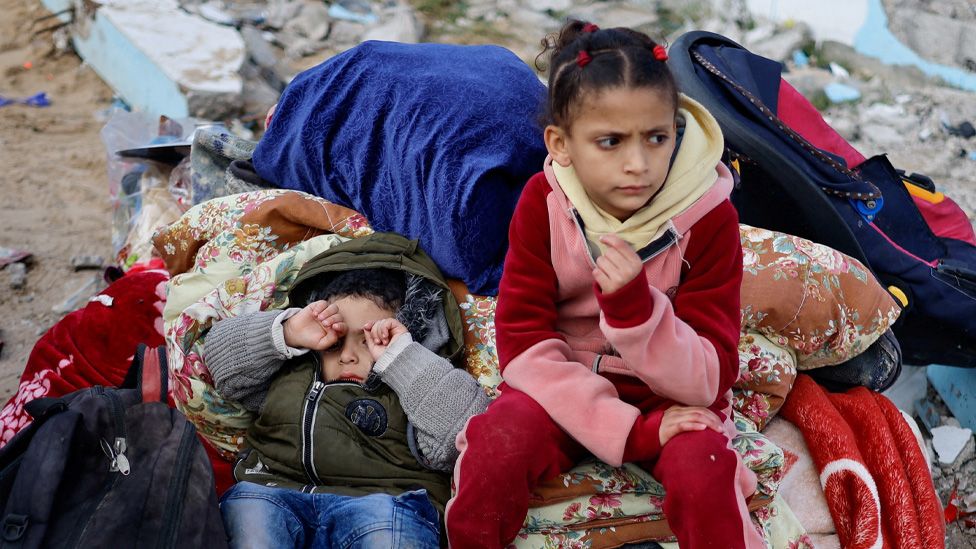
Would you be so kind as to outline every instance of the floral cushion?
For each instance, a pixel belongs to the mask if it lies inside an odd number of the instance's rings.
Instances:
[[[860,353],[876,340],[894,323],[900,312],[899,306],[862,263],[831,248],[794,236],[740,224],[744,272],[741,296],[743,333],[750,329],[764,335],[779,345],[796,350],[796,367],[802,370],[838,364]]]
[[[773,340],[757,332],[750,330],[741,336],[738,347],[739,353],[740,376],[733,388],[733,408],[754,423],[760,431],[775,415],[783,404],[796,378],[797,373],[795,352],[786,345],[785,338],[778,336]]]
[[[617,547],[641,539],[640,530],[646,527],[648,521],[608,525],[596,530],[587,531],[566,529],[557,531],[533,532],[524,530],[520,532],[512,546],[521,549],[591,549],[599,547]],[[781,495],[776,495],[770,503],[752,512],[752,521],[762,533],[767,549],[814,549],[814,543]],[[667,549],[679,549],[676,543],[657,540]]]
[[[613,543],[674,539],[662,512],[664,489],[648,472],[631,463],[616,468],[590,458],[569,471],[538,487],[528,515],[520,533],[520,540],[527,540],[534,535],[560,536],[590,543],[586,547],[614,546]],[[779,484],[784,458],[782,451],[757,431],[751,421],[734,412],[734,421],[739,432],[732,445],[740,454],[745,464],[757,474],[757,494],[750,500],[749,508],[754,512],[767,506],[775,495]],[[523,547],[523,541],[517,540],[516,546]]]

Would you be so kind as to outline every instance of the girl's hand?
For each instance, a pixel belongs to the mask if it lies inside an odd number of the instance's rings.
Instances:
[[[711,429],[719,433],[723,433],[722,423],[714,412],[704,407],[675,405],[665,411],[659,430],[659,436],[662,447],[673,437],[683,432],[690,431],[701,431],[707,429]]]
[[[618,290],[633,280],[643,271],[643,264],[639,257],[629,244],[617,235],[610,234],[600,237],[600,241],[606,246],[606,251],[596,260],[596,267],[593,271],[593,275],[601,290],[605,294],[609,294]]]
[[[290,347],[317,350],[321,351],[329,348],[336,344],[347,332],[347,327],[336,305],[321,300],[309,304],[298,313],[285,321],[283,327],[285,343]]]
[[[389,345],[399,336],[408,333],[407,328],[400,322],[394,318],[386,318],[375,321],[368,322],[363,328],[368,349],[374,361],[378,359],[386,350]]]

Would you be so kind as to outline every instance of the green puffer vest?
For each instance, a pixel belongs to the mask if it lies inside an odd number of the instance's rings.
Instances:
[[[239,481],[345,495],[363,495],[380,492],[394,495],[424,487],[441,513],[450,493],[447,475],[427,469],[417,461],[410,449],[415,436],[395,392],[372,377],[365,386],[349,382],[323,383],[318,357],[313,352],[288,361],[272,382],[260,415],[247,433],[248,451],[235,467],[235,476]],[[299,273],[289,293],[289,301],[297,306],[303,305],[315,284],[313,280],[332,272],[361,268],[392,268],[422,276],[442,288],[445,313],[451,338],[438,353],[449,359],[458,358],[462,348],[463,334],[459,308],[438,269],[415,242],[391,233],[377,233],[335,246],[310,260]]]

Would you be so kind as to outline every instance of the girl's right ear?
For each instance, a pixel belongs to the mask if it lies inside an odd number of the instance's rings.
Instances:
[[[568,151],[568,136],[563,129],[555,125],[549,124],[544,131],[544,141],[549,154],[561,167],[568,167],[572,164]]]

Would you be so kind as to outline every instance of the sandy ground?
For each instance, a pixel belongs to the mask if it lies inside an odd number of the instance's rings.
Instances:
[[[0,271],[0,339],[5,343],[0,354],[0,400],[5,401],[15,390],[29,354],[37,338],[61,317],[51,309],[92,279],[96,271],[73,272],[69,260],[75,255],[101,255],[107,260],[111,256],[110,230],[111,208],[106,180],[105,153],[98,135],[102,124],[94,114],[108,106],[113,92],[73,53],[58,55],[53,50],[50,32],[32,36],[33,31],[52,25],[52,20],[31,23],[47,13],[37,0],[0,0],[0,96],[25,97],[45,90],[52,105],[46,108],[12,105],[0,108],[0,246],[27,250],[33,253],[24,289],[11,289],[7,270]]]

